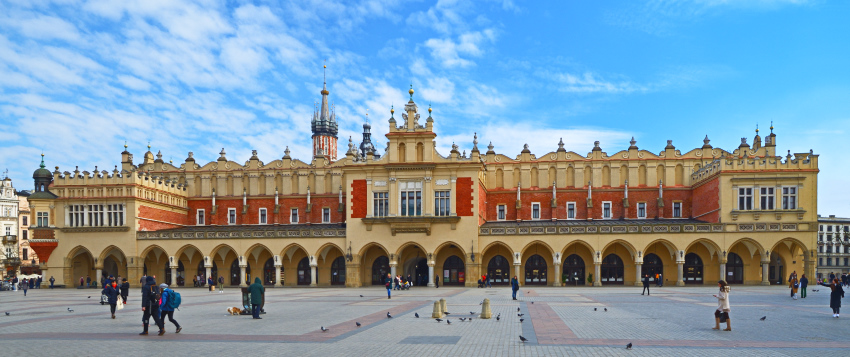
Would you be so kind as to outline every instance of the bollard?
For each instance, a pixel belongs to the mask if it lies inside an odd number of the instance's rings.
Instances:
[[[447,312],[447,308],[446,301],[444,298],[442,298],[438,301],[440,302],[441,310],[441,311],[443,314]]]
[[[490,306],[490,300],[486,298],[485,298],[482,305],[482,311],[479,317],[479,318],[484,319],[490,319],[492,315],[491,309]]]
[[[443,315],[441,305],[439,301],[435,301],[434,304],[432,315],[432,318],[441,318],[445,315]]]

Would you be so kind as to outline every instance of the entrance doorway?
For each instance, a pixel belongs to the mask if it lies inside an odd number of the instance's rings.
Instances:
[[[381,256],[376,258],[372,266],[372,285],[385,285],[385,280],[389,271],[389,258],[385,256]]]
[[[345,267],[345,261],[344,257],[340,256],[335,259],[332,263],[331,268],[331,285],[344,285],[345,283],[346,272]]]
[[[506,258],[500,255],[497,255],[489,260],[487,271],[487,275],[492,285],[506,285],[510,284],[510,264]]]
[[[309,258],[305,257],[297,264],[297,274],[298,278],[297,285],[311,285],[311,271],[309,262]]]
[[[453,255],[446,259],[443,265],[443,276],[442,283],[445,285],[463,285],[465,282],[465,265],[461,259],[457,256]]]
[[[528,258],[525,267],[525,285],[547,285],[547,264],[545,260],[542,256],[536,254]]]
[[[610,254],[604,258],[601,267],[600,282],[604,285],[624,285],[624,265],[622,259],[615,254]]]
[[[563,269],[563,277],[567,286],[585,285],[585,264],[582,258],[576,254],[572,254],[565,259]]]
[[[692,253],[688,253],[685,257],[685,262],[683,267],[684,273],[684,280],[683,278],[685,284],[703,284],[703,263],[701,259],[698,254]]]
[[[658,283],[656,280],[656,274],[661,274],[662,283],[664,278],[663,269],[663,264],[660,258],[655,253],[650,253],[645,256],[643,262],[642,271],[642,275],[649,274],[649,281],[652,282]]]
[[[727,259],[726,267],[727,277],[727,283],[732,284],[743,284],[744,280],[743,269],[744,264],[740,256],[735,253],[729,253]]]

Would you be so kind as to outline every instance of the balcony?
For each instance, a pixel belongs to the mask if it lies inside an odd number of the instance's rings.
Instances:
[[[5,235],[7,236],[3,236],[3,244],[6,245],[12,245],[17,244],[17,236],[15,235]]]

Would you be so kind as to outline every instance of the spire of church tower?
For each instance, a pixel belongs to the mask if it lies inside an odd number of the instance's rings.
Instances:
[[[336,122],[335,113],[330,110],[328,103],[328,99],[329,91],[327,90],[326,73],[327,66],[323,65],[323,88],[321,92],[322,98],[320,107],[313,113],[313,117],[311,123],[313,143],[313,156],[322,155],[334,162],[337,158],[337,145],[338,123]]]

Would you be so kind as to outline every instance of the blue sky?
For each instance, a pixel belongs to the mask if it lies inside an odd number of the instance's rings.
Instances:
[[[484,147],[492,140],[497,152],[513,156],[528,142],[533,153],[552,151],[562,136],[569,151],[588,152],[596,139],[609,154],[625,148],[633,135],[641,148],[659,153],[670,139],[682,152],[701,145],[706,134],[714,146],[733,150],[744,136],[751,142],[757,124],[764,136],[773,120],[779,151],[820,153],[819,213],[850,216],[847,155],[850,150],[850,20],[850,3],[842,1],[769,0],[619,1],[591,2],[555,1],[279,1],[14,1],[0,0],[0,158],[19,189],[29,188],[43,150],[48,167],[59,166],[61,171],[108,169],[119,163],[125,139],[138,162],[148,142],[167,159],[181,164],[191,150],[199,162],[214,161],[223,146],[232,160],[246,161],[254,148],[265,162],[282,157],[288,145],[294,157],[310,160],[310,116],[322,85],[322,64],[327,60],[328,84],[340,124],[340,153],[346,151],[348,135],[357,138],[368,113],[380,149],[384,149],[390,105],[402,106],[412,82],[421,109],[433,104],[439,151],[447,153],[453,141],[468,151],[475,131]]]

